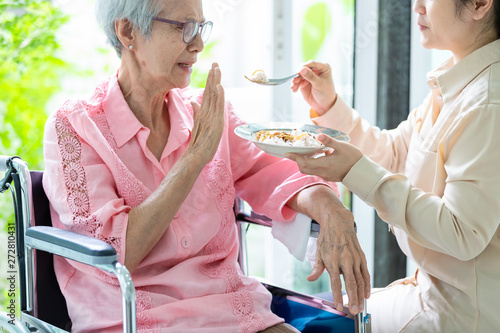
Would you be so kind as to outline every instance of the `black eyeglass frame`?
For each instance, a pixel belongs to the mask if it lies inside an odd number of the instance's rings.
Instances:
[[[194,41],[199,32],[204,44],[210,36],[211,31],[213,26],[213,21],[207,21],[203,23],[199,23],[199,22],[195,20],[191,20],[184,22],[176,21],[158,17],[154,17],[153,20],[154,20],[174,25],[183,28],[183,40],[187,45]],[[186,36],[186,30],[185,26],[188,24],[192,24],[195,23],[195,28],[190,36]],[[208,34],[206,32],[207,27],[209,27]],[[206,34],[206,36],[203,35]]]

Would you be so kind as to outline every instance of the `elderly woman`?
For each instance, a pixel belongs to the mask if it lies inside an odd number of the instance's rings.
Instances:
[[[88,100],[68,101],[50,117],[46,125],[44,145],[46,167],[44,186],[50,200],[54,225],[103,240],[114,246],[119,254],[119,260],[130,270],[136,288],[138,330],[144,332],[290,332],[295,331],[270,311],[271,295],[255,280],[244,276],[237,264],[238,243],[232,208],[236,195],[249,202],[254,209],[279,221],[289,221],[300,211],[321,223],[320,248],[316,269],[309,279],[315,279],[325,268],[330,272],[334,297],[341,306],[340,273],[345,275],[352,313],[361,312],[364,297],[369,291],[369,277],[364,256],[354,234],[352,216],[342,205],[332,188],[320,178],[300,174],[294,162],[266,155],[234,134],[234,128],[243,123],[225,102],[224,91],[220,83],[222,73],[216,63],[209,71],[205,92],[187,90],[194,65],[213,24],[204,19],[201,0],[101,0],[96,2],[98,19],[122,61],[117,73],[99,85]],[[121,330],[121,310],[119,285],[113,277],[75,262],[56,258],[55,269],[61,289],[66,298],[74,331],[117,332]]]
[[[416,0],[414,5],[423,47],[450,50],[453,56],[436,70],[429,73],[426,79],[431,91],[423,104],[412,112],[396,129],[385,131],[372,127],[336,95],[328,64],[309,63],[292,85],[294,92],[300,89],[317,114],[314,120],[317,124],[332,126],[350,134],[352,144],[342,143],[323,136],[323,142],[335,150],[328,156],[317,159],[305,159],[292,155],[304,173],[319,175],[330,181],[341,181],[357,195],[375,208],[383,220],[391,225],[400,247],[420,267],[417,274],[373,293],[368,303],[372,318],[372,332],[499,332],[500,322],[497,309],[500,301],[500,174],[498,170],[500,155],[498,147],[500,134],[500,0]]]

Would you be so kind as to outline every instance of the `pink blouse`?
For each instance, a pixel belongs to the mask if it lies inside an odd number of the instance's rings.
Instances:
[[[270,309],[271,296],[259,282],[243,275],[237,262],[238,240],[233,211],[234,196],[239,196],[251,204],[256,211],[279,221],[289,221],[297,214],[284,204],[304,187],[325,182],[317,178],[300,174],[295,163],[267,155],[259,150],[252,143],[235,136],[234,129],[243,123],[227,103],[226,110],[226,126],[218,149],[212,161],[206,165],[165,234],[131,275],[136,288],[138,332],[255,332],[282,322]],[[166,101],[170,115],[171,132],[160,160],[156,159],[146,146],[149,130],[138,121],[125,101],[115,75],[110,80],[99,85],[90,99],[66,102],[61,109],[51,115],[46,124],[44,144],[46,169],[44,179],[44,187],[51,203],[53,225],[104,240],[116,248],[120,262],[124,262],[128,213],[152,193],[186,149],[190,139],[193,122],[193,112],[189,100],[194,99],[201,103],[202,96],[199,91],[185,90],[169,91]],[[112,276],[97,269],[58,257],[55,261],[55,271],[62,291],[67,301],[74,331],[121,332],[122,319],[121,296],[117,280]]]

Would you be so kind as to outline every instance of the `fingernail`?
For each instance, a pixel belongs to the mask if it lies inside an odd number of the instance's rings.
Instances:
[[[352,307],[352,311],[350,312],[354,313],[358,313],[358,309],[357,305],[353,305]]]
[[[305,68],[303,68],[300,72],[301,75],[306,75],[307,73],[307,69]]]

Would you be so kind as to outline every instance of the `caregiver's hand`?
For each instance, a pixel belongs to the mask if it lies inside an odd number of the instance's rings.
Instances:
[[[305,100],[318,115],[320,116],[327,112],[335,103],[337,98],[337,94],[334,87],[331,68],[328,64],[310,61],[303,66],[298,72],[299,76],[293,79],[291,86],[293,92],[300,90]]]
[[[324,145],[333,149],[327,152],[326,156],[315,158],[307,158],[293,153],[289,153],[285,156],[298,164],[300,170],[303,174],[316,175],[321,177],[327,181],[336,182],[341,182],[352,167],[363,155],[359,149],[353,145],[348,143],[336,140],[324,134],[319,134],[317,139],[324,144]]]

